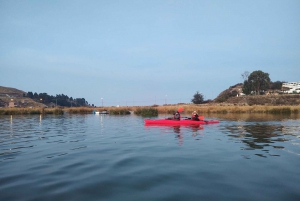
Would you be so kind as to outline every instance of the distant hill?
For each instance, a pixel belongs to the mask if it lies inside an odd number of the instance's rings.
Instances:
[[[229,98],[233,97],[237,97],[238,94],[242,93],[242,89],[243,85],[242,83],[238,83],[238,84],[231,86],[227,89],[221,92],[217,97],[217,98],[214,99],[214,102],[218,103],[222,102],[226,102]]]
[[[0,107],[7,107],[13,102],[15,107],[53,107],[57,106],[68,107],[73,107],[90,106],[87,101],[83,98],[73,98],[63,94],[49,95],[46,93],[26,92],[25,92],[21,90],[9,87],[0,86]]]
[[[0,86],[0,97],[1,95],[4,96],[13,96],[22,97],[26,95],[27,93],[21,90],[20,90],[13,88],[8,87]]]
[[[26,97],[26,95],[27,93],[21,90],[13,88],[8,87],[0,86],[0,107],[7,107],[9,104],[9,102],[14,102],[16,107],[46,107],[46,105],[35,101],[30,98]]]
[[[266,95],[246,95],[248,96],[243,95],[241,96],[243,84],[239,83],[239,84],[234,85],[223,91],[218,95],[216,99],[214,99],[214,103],[219,103],[239,105],[299,105],[300,103],[300,94],[280,94],[275,91],[277,90],[270,90],[266,91]]]

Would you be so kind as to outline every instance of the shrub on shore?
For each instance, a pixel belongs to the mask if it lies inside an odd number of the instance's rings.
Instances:
[[[113,110],[109,110],[109,114],[114,115],[126,115],[131,114],[129,110],[123,109],[111,109]]]
[[[154,108],[138,108],[135,112],[136,115],[145,116],[158,116],[158,110]]]

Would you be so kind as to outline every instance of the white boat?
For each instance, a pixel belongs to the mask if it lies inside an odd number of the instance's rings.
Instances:
[[[109,112],[107,111],[102,111],[98,113],[102,114],[109,114]]]
[[[109,112],[107,111],[100,111],[100,112],[95,110],[94,109],[93,114],[99,115],[100,114],[109,114]]]

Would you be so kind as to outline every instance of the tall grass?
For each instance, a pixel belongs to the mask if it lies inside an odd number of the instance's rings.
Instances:
[[[208,104],[206,105],[192,105],[170,106],[161,106],[157,107],[158,113],[161,114],[171,114],[178,110],[180,107],[184,108],[184,114],[192,114],[193,111],[195,111],[199,114],[204,114],[215,113],[219,114],[236,113],[259,113],[280,114],[298,114],[300,110],[300,105],[296,106],[268,106],[260,105],[246,106],[224,105],[212,105]]]
[[[96,108],[86,107],[73,107],[71,108],[65,108],[64,110],[67,112],[71,114],[92,114],[95,109]]]
[[[109,114],[116,115],[121,115],[130,114],[130,111],[134,111],[134,113],[138,115],[151,116],[156,116],[159,114],[172,114],[180,108],[184,108],[183,115],[191,115],[194,110],[200,115],[208,114],[212,113],[221,114],[235,114],[233,113],[241,114],[245,113],[249,114],[254,113],[259,114],[263,113],[270,114],[299,114],[300,109],[300,105],[292,106],[280,106],[258,105],[251,105],[253,106],[246,105],[242,106],[234,105],[211,104],[201,105],[192,105],[185,105],[159,106],[154,108],[152,107],[121,107],[117,108],[113,107],[97,108],[91,107],[61,108],[0,108],[0,115],[31,114],[53,114],[60,115],[66,112],[72,114],[92,114],[94,110],[101,111],[105,110],[109,111]]]
[[[145,116],[158,116],[158,110],[155,108],[148,108],[144,107],[146,108],[140,108],[136,109],[135,113],[136,115]]]
[[[1,108],[0,111],[0,115],[27,115],[44,114],[51,114],[60,115],[64,113],[62,109],[58,108]]]
[[[129,110],[124,108],[116,108],[109,110],[109,114],[114,115],[127,115],[131,114]]]
[[[267,110],[267,113],[274,114],[291,114],[292,112],[291,108],[285,107],[283,108],[273,108],[269,110]]]
[[[59,115],[63,115],[64,113],[64,111],[60,108],[56,108],[52,109],[48,109],[44,110],[44,114],[50,114]]]

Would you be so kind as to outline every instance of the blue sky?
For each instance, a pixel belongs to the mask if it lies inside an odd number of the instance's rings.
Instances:
[[[216,1],[186,0],[178,1],[156,0],[146,1],[138,0],[121,1],[113,0],[99,1],[67,0],[62,1],[18,0],[0,1],[0,86],[13,87],[28,92],[46,93],[50,95],[65,94],[74,98],[85,98],[90,104],[101,105],[101,97],[104,105],[146,105],[183,102],[189,103],[197,91],[203,93],[205,99],[214,99],[221,92],[231,86],[243,81],[241,74],[246,71],[261,70],[270,74],[271,81],[300,81],[300,0],[292,0]]]

